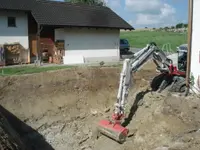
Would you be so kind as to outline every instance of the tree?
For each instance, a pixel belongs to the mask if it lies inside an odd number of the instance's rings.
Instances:
[[[82,3],[90,5],[94,5],[105,6],[105,4],[104,0],[65,0],[66,2],[77,3]]]
[[[182,23],[178,23],[176,26],[176,28],[183,28],[184,26],[184,24]]]
[[[168,30],[170,28],[166,26],[166,27],[163,28],[166,30]]]
[[[184,27],[187,28],[188,26],[188,24],[184,24]]]
[[[171,29],[174,29],[176,27],[172,26],[171,25]]]

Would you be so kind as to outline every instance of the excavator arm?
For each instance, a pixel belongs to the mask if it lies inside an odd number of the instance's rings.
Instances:
[[[98,131],[103,134],[119,142],[119,143],[123,143],[125,141],[126,137],[128,134],[128,129],[122,126],[121,123],[122,119],[124,118],[125,106],[127,102],[127,99],[132,78],[132,74],[139,70],[144,64],[148,62],[148,60],[152,58],[157,67],[157,70],[161,72],[162,73],[170,73],[174,70],[170,69],[173,64],[172,60],[166,57],[165,53],[157,47],[155,43],[153,42],[152,42],[138,52],[134,54],[134,56],[128,59],[125,59],[123,63],[123,67],[120,75],[120,79],[117,97],[117,102],[116,100],[114,112],[111,120],[102,120],[99,122]]]
[[[128,96],[129,88],[131,84],[132,74],[138,71],[144,64],[148,62],[148,60],[152,58],[157,67],[157,71],[158,70],[161,72],[169,72],[169,66],[173,63],[171,59],[167,58],[163,51],[158,48],[155,43],[150,43],[144,48],[135,54],[132,58],[126,59],[124,60],[123,67],[121,72],[119,85],[117,97],[117,102],[115,105],[115,109],[114,118],[115,120],[119,120],[123,117],[124,113],[125,103],[126,105],[126,100]]]

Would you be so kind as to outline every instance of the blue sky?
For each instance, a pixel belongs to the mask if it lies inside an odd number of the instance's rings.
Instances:
[[[175,25],[180,22],[187,23],[188,15],[188,0],[104,0],[106,3],[108,7],[109,7],[121,17],[129,23],[135,28],[154,27],[159,27],[170,26]]]

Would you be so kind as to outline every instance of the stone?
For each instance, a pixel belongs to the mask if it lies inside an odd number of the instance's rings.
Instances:
[[[92,115],[97,115],[98,114],[97,110],[91,109],[90,111]]]
[[[110,108],[107,108],[103,111],[106,113],[110,111]]]
[[[157,148],[153,150],[169,150],[169,148],[167,147],[159,147]]]

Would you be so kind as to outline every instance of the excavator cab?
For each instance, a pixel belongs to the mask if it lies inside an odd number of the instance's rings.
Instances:
[[[186,72],[187,63],[187,59],[188,45],[187,44],[184,44],[180,45],[178,48],[177,46],[178,61],[178,66],[177,64],[178,70],[179,70],[183,72]]]

